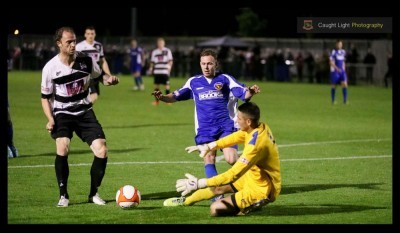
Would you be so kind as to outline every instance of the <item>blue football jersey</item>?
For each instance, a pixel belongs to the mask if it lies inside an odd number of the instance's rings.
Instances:
[[[173,93],[175,99],[178,101],[193,99],[195,103],[195,129],[197,134],[198,128],[211,128],[224,126],[229,127],[234,127],[239,128],[236,123],[237,107],[238,99],[245,100],[245,95],[247,90],[244,85],[231,76],[226,74],[218,74],[213,78],[207,78],[202,75],[194,76],[188,79],[184,85]]]
[[[330,54],[330,59],[333,60],[336,66],[343,71],[344,69],[344,65],[346,53],[345,50],[341,49],[333,49],[331,55]],[[331,71],[335,71],[332,67],[331,70]]]

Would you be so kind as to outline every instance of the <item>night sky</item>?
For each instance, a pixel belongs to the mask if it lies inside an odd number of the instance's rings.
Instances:
[[[106,10],[102,9],[62,9],[15,9],[9,11],[9,33],[12,34],[17,27],[22,34],[48,34],[53,35],[56,29],[62,26],[72,26],[75,30],[77,34],[83,33],[85,27],[92,24],[96,29],[97,35],[114,36],[131,36],[131,8],[127,7]],[[237,32],[238,28],[236,17],[240,12],[240,8],[188,8],[184,9],[176,8],[137,8],[137,36],[222,36],[228,34],[233,35]],[[315,9],[311,10],[307,9],[267,9],[260,7],[252,7],[252,10],[262,19],[267,20],[267,27],[265,31],[265,37],[302,37],[296,31],[296,23],[297,17],[313,17],[329,16],[333,17],[346,16],[370,17],[371,16],[391,16],[391,12],[387,10],[365,9],[355,11],[351,9],[344,10],[324,9]],[[363,35],[351,35],[354,37],[365,38]],[[316,37],[320,36],[327,37],[336,35],[327,35],[316,35]],[[380,35],[369,35],[378,39]],[[95,14],[92,12],[104,12]]]

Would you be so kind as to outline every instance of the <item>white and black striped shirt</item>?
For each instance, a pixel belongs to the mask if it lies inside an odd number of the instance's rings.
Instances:
[[[155,63],[154,64],[153,69],[153,73],[156,74],[163,74],[170,75],[169,72],[169,65],[168,63],[173,60],[172,54],[170,49],[165,47],[163,49],[159,49],[159,48],[153,50],[151,56],[151,62]]]
[[[76,45],[76,51],[80,51],[85,53],[89,56],[93,58],[93,60],[99,64],[100,60],[100,59],[104,57],[104,53],[103,46],[100,42],[94,41],[92,45],[86,42],[88,41],[85,40],[80,42]]]
[[[93,107],[89,99],[88,90],[90,79],[97,78],[102,75],[102,71],[96,62],[84,53],[76,52],[76,58],[72,67],[63,64],[60,60],[59,55],[57,55],[47,62],[42,71],[41,93],[43,98],[49,99],[54,115],[61,113],[73,115],[80,115]]]

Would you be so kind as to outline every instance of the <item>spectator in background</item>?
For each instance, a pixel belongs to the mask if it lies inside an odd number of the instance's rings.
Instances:
[[[390,53],[388,54],[387,65],[388,69],[384,77],[385,87],[387,88],[389,87],[388,82],[389,78],[393,79],[393,64],[392,53]],[[393,83],[393,80],[392,81]]]
[[[303,72],[304,62],[304,58],[301,51],[300,51],[297,56],[296,55],[295,61],[297,72],[298,80],[299,82],[303,82]]]
[[[178,46],[176,46],[173,52],[174,65],[172,69],[172,76],[174,77],[178,77],[182,76],[181,71],[183,69],[181,69],[183,61],[183,52],[181,51],[180,50]]]
[[[313,54],[311,52],[307,52],[307,56],[304,60],[305,63],[307,68],[308,76],[308,81],[309,83],[313,83],[314,81],[314,76],[315,64],[316,66]]]
[[[336,87],[339,83],[340,84],[342,88],[343,98],[343,103],[347,105],[347,77],[345,60],[346,56],[346,52],[343,48],[342,50],[343,44],[342,40],[337,40],[336,44],[336,48],[332,50],[330,57],[331,75],[331,85],[332,83],[331,92],[331,98],[332,104],[335,104],[335,93]]]
[[[170,74],[173,64],[173,58],[171,50],[165,46],[165,40],[162,38],[157,38],[157,48],[153,50],[151,54],[150,61],[149,73],[154,75],[154,92],[159,91],[159,85],[161,84],[165,86],[165,93],[167,96],[170,92],[170,79],[169,81]],[[159,99],[155,98],[155,100],[151,103],[155,106],[159,104]]]
[[[359,54],[357,49],[354,43],[351,43],[350,46],[350,50],[346,57],[346,62],[349,63],[348,70],[348,80],[350,84],[356,84],[357,80],[356,74],[357,70],[356,66],[352,65],[353,64],[357,64],[359,60]]]
[[[129,49],[130,67],[130,71],[133,76],[135,84],[133,87],[133,90],[144,90],[144,86],[143,81],[141,76],[142,68],[143,68],[145,64],[145,60],[144,51],[141,47],[138,46],[137,41],[136,39],[132,39],[131,42],[131,48]]]
[[[85,30],[85,35],[84,33],[85,40],[80,42],[76,46],[76,51],[80,51],[85,53],[91,57],[100,67],[104,72],[110,76],[112,76],[107,62],[104,55],[104,50],[103,45],[99,42],[95,40],[96,34],[95,28],[92,26],[88,26]],[[100,93],[99,81],[93,78],[90,82],[90,99],[93,105],[96,100],[97,100]]]
[[[366,56],[364,58],[363,63],[367,65],[366,70],[366,77],[367,83],[372,84],[373,82],[373,72],[374,66],[376,63],[376,59],[374,55],[372,54],[371,49],[372,48],[368,48]]]

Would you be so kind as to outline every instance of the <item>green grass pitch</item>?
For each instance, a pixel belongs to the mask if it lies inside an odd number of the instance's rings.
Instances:
[[[341,88],[337,89],[337,105],[330,105],[330,85],[242,81],[249,85],[257,83],[263,91],[252,99],[261,107],[261,120],[270,125],[279,146],[282,176],[282,192],[278,199],[261,210],[246,216],[215,218],[209,216],[210,201],[206,200],[189,207],[162,207],[164,199],[177,195],[174,182],[188,172],[199,177],[205,177],[202,161],[197,155],[185,153],[184,148],[194,144],[194,109],[192,101],[179,102],[170,106],[162,103],[158,106],[152,106],[152,77],[144,77],[146,91],[132,91],[133,81],[131,76],[120,75],[120,85],[109,87],[101,86],[101,96],[93,108],[106,133],[109,159],[105,176],[98,193],[108,202],[104,207],[87,203],[90,179],[89,173],[93,155],[88,146],[75,135],[71,143],[69,160],[70,168],[69,186],[70,204],[68,208],[57,208],[58,192],[54,169],[55,145],[45,128],[47,121],[42,111],[40,100],[41,73],[10,71],[8,79],[8,91],[11,115],[14,126],[14,140],[21,157],[8,160],[8,197],[7,210],[8,224],[221,224],[392,224],[392,89],[368,86],[349,86],[349,105],[342,104]],[[134,185],[142,192],[142,201],[136,209],[124,210],[115,205],[115,195],[118,188],[126,184]],[[178,88],[187,80],[183,78],[171,78],[172,91]],[[219,174],[230,167],[223,159],[216,164]]]

